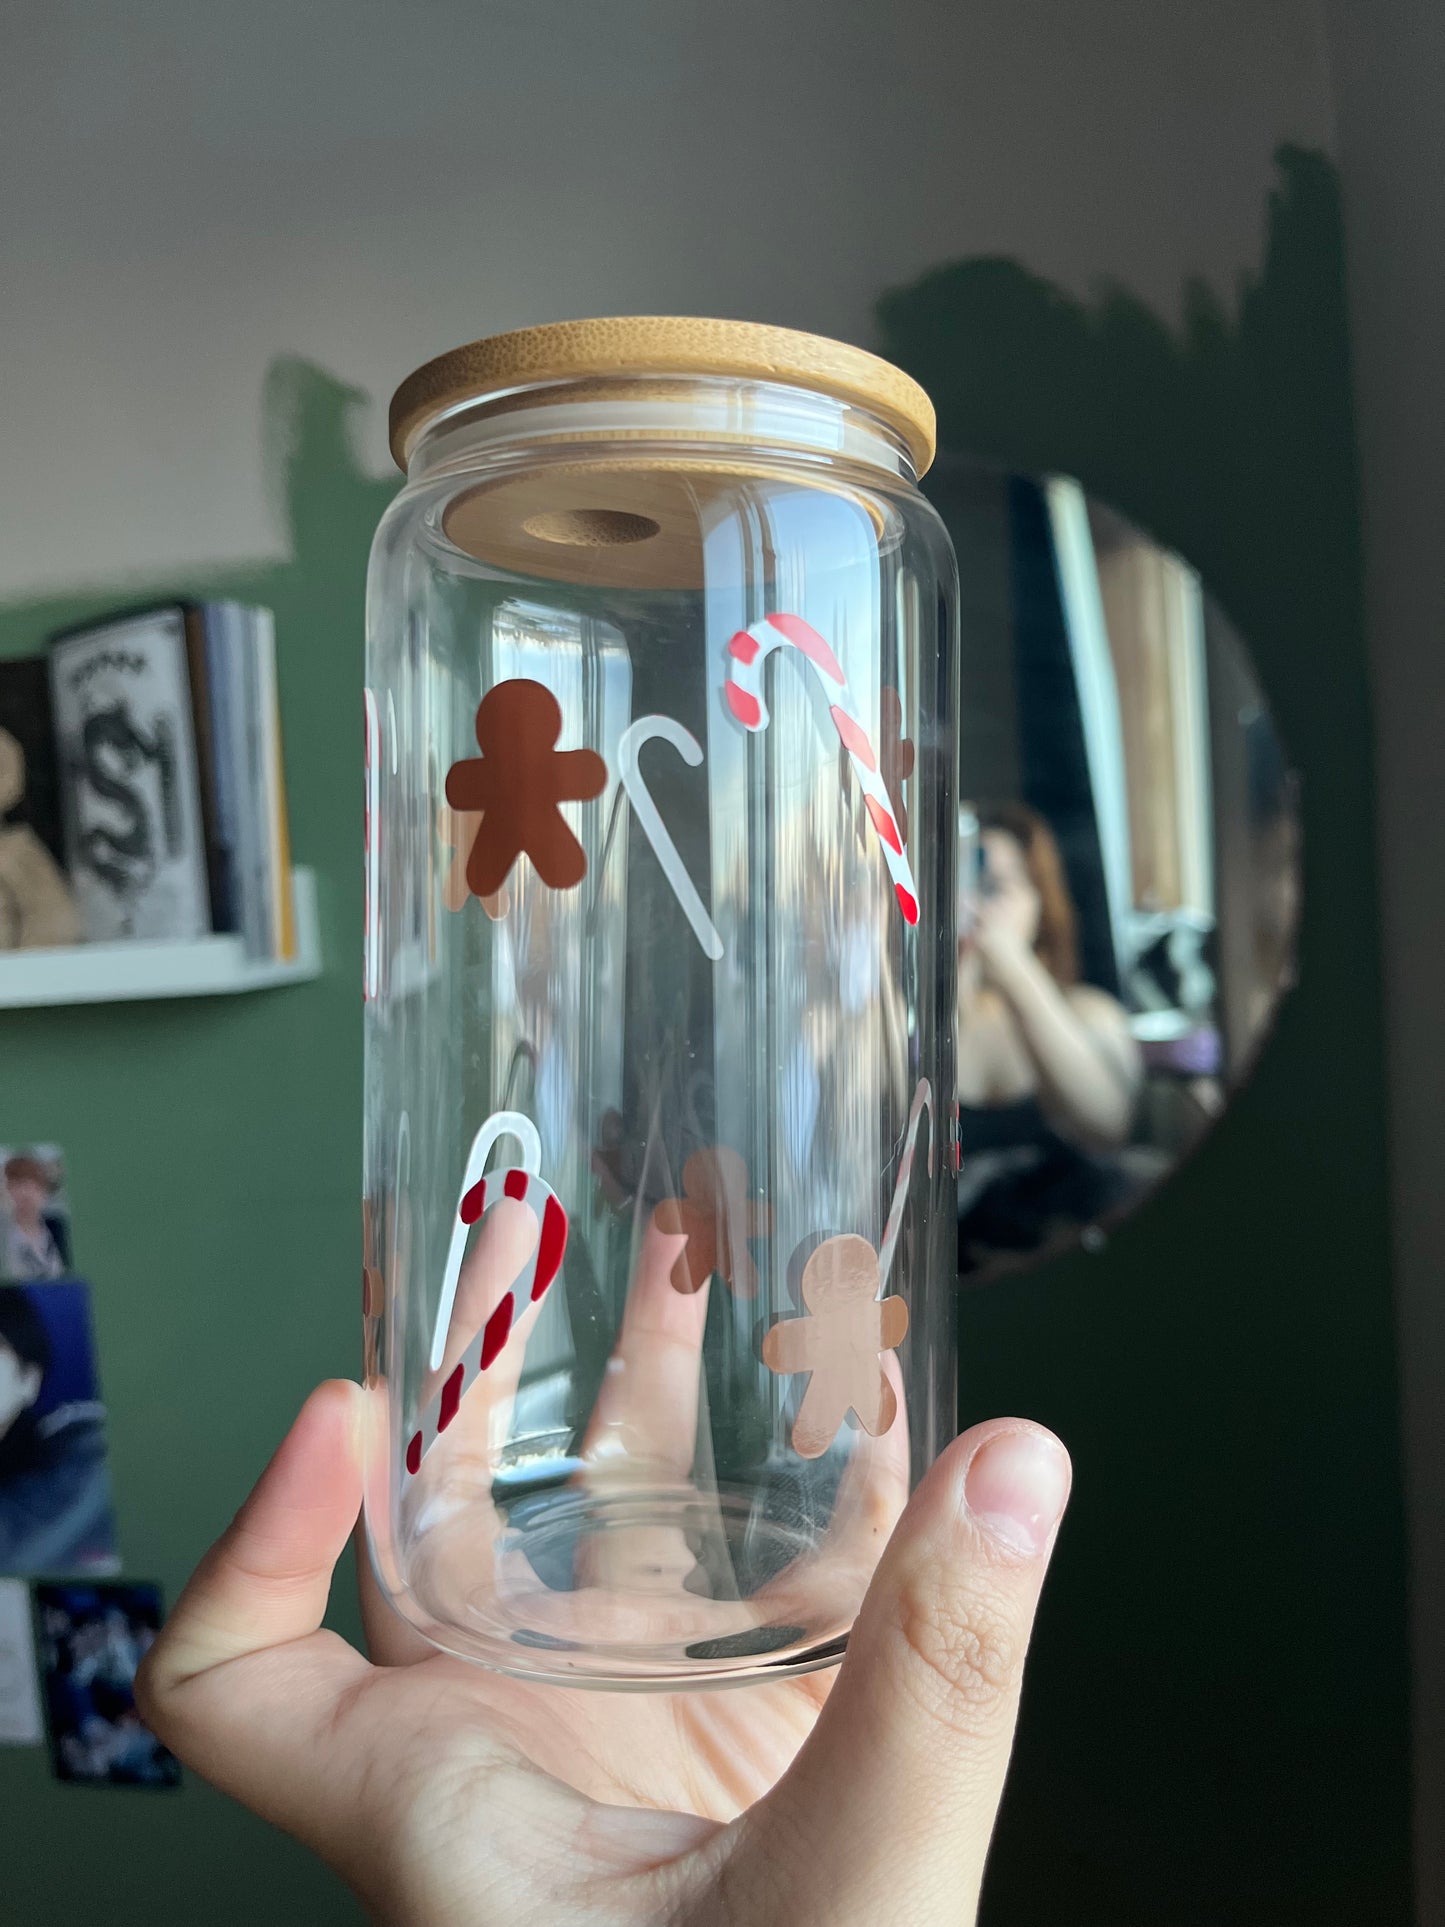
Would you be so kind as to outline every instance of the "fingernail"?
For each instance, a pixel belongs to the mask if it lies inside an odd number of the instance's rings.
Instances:
[[[965,1480],[965,1501],[974,1519],[996,1538],[1020,1553],[1032,1556],[1044,1549],[1064,1509],[1070,1486],[1070,1467],[1066,1453],[1056,1439],[1041,1430],[999,1432],[985,1441],[972,1458]]]

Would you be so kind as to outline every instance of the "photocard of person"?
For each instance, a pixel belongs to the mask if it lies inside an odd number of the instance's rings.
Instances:
[[[134,1703],[134,1675],[162,1625],[163,1614],[158,1588],[147,1584],[110,1582],[97,1584],[43,1583],[35,1585],[35,1604],[53,1770],[57,1778],[74,1784],[166,1789],[180,1785],[180,1765],[143,1723]]]
[[[37,1683],[37,1662],[34,1644],[30,1595],[26,1582],[16,1579],[0,1579],[0,1747],[39,1746],[44,1742],[44,1729]]]
[[[100,1400],[87,1285],[76,1281],[27,1285],[0,1285],[0,1575],[108,1574],[119,1570],[106,1441],[105,1409]]]
[[[0,1283],[22,1283],[63,1278],[73,1269],[70,1227],[63,1154],[56,1145],[36,1144],[25,1146],[0,1146]]]

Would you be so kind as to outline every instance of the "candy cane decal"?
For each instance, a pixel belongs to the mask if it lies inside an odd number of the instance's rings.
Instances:
[[[522,1167],[528,1175],[535,1175],[541,1167],[541,1143],[535,1124],[521,1112],[501,1111],[490,1116],[477,1131],[468,1156],[446,1264],[431,1349],[430,1370],[440,1370],[470,1229],[482,1211],[466,1216],[467,1202],[482,1182],[487,1158],[501,1136],[515,1136],[522,1148]]]
[[[855,705],[841,667],[825,639],[800,617],[776,613],[733,636],[727,646],[729,661],[724,693],[732,714],[751,733],[767,728],[769,713],[763,693],[763,666],[768,655],[781,646],[792,645],[811,663],[830,706],[830,713],[863,794],[866,810],[876,832],[904,920],[914,926],[919,920],[917,889],[889,795],[872,745],[855,712]]]
[[[723,943],[689,875],[640,772],[638,758],[642,743],[658,737],[672,744],[689,767],[698,767],[703,762],[703,752],[693,735],[677,721],[661,715],[651,715],[633,722],[621,735],[618,748],[620,778],[632,808],[693,931],[706,955],[714,962],[723,957]]]
[[[379,787],[381,744],[379,715],[375,696],[369,688],[364,690],[364,764],[365,774],[364,829],[365,872],[364,885],[364,1001],[374,1000],[379,992],[380,957],[379,822]]]
[[[565,1251],[569,1226],[566,1212],[546,1181],[528,1170],[512,1167],[490,1171],[465,1192],[457,1215],[464,1232],[504,1197],[526,1204],[538,1222],[539,1236],[534,1251],[477,1336],[472,1340],[422,1417],[421,1425],[408,1443],[405,1462],[409,1474],[416,1475],[428,1451],[455,1418],[465,1391],[494,1361],[504,1347],[518,1310],[540,1300],[559,1272]]]
[[[932,1178],[934,1167],[935,1120],[931,1083],[925,1078],[919,1080],[910,1110],[902,1157],[880,1251],[880,1277],[882,1285],[886,1287],[901,1228],[914,1161],[919,1125],[926,1110],[929,1122],[928,1171]]]

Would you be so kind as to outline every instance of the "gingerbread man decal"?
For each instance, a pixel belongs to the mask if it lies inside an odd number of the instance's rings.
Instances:
[[[521,854],[529,856],[541,882],[554,889],[574,888],[586,874],[586,853],[561,815],[560,803],[595,799],[607,785],[604,758],[589,749],[559,751],[555,748],[562,729],[562,712],[555,696],[544,686],[528,679],[508,679],[490,690],[478,708],[474,730],[481,756],[456,762],[446,777],[446,800],[455,812],[482,814],[465,868],[470,893],[487,900],[500,890]]]
[[[750,1299],[757,1293],[757,1273],[745,1239],[766,1236],[771,1228],[771,1210],[750,1200],[747,1166],[739,1154],[724,1146],[695,1151],[683,1165],[683,1198],[661,1200],[654,1213],[654,1224],[660,1232],[686,1235],[688,1243],[671,1270],[673,1288],[685,1294],[695,1293],[715,1274],[720,1275],[737,1298]]]
[[[897,1412],[897,1398],[881,1367],[881,1354],[897,1347],[908,1329],[908,1309],[900,1297],[877,1298],[880,1276],[878,1255],[864,1237],[847,1235],[827,1239],[808,1259],[800,1285],[807,1316],[780,1322],[765,1335],[762,1348],[763,1362],[778,1375],[811,1374],[792,1427],[792,1446],[801,1458],[817,1458],[827,1451],[851,1408],[866,1433],[879,1437],[891,1427]]]

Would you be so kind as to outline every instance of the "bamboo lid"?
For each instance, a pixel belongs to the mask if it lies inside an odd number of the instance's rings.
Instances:
[[[798,491],[786,470],[754,458],[745,462],[696,458],[671,461],[608,454],[603,460],[550,463],[464,489],[447,503],[442,513],[443,532],[460,550],[490,566],[529,577],[594,588],[689,589],[721,584],[727,566],[749,566],[727,545],[728,562],[707,555],[708,528],[734,518],[741,498],[746,497],[749,525],[763,554],[785,543],[774,525],[777,501]],[[825,476],[809,478],[812,489],[827,493],[836,504],[833,517],[815,533],[815,562],[823,560],[823,526],[832,542],[860,540],[866,524],[869,544],[882,539],[889,511],[880,496]]]
[[[790,384],[860,407],[886,423],[903,440],[919,476],[930,466],[936,447],[935,411],[923,387],[890,363],[866,351],[821,336],[754,323],[690,317],[616,317],[557,323],[490,336],[437,357],[406,378],[392,399],[389,422],[391,451],[403,471],[417,435],[441,413],[524,385],[604,377],[723,376]]]

